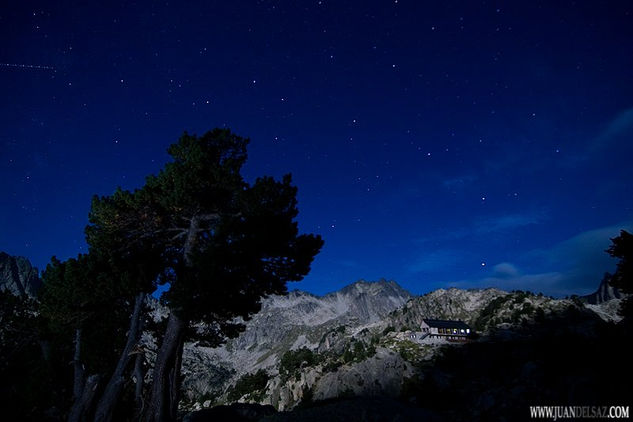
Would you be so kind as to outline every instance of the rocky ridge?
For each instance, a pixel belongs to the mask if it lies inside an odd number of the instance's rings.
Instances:
[[[609,283],[610,276],[606,275],[601,282],[598,288],[594,293],[581,297],[581,301],[582,300],[589,304],[594,305],[599,305],[603,303],[611,301],[615,299],[621,299],[622,295],[620,291],[616,288],[612,287]]]
[[[496,289],[440,289],[415,298],[395,283],[382,280],[374,283],[361,281],[322,297],[299,291],[290,292],[287,296],[272,296],[264,301],[260,313],[246,323],[246,329],[238,338],[228,341],[226,345],[214,349],[192,344],[186,346],[184,360],[185,408],[196,409],[234,401],[272,405],[279,410],[288,410],[303,402],[350,396],[367,395],[397,396],[408,379],[420,376],[420,368],[429,364],[447,343],[441,340],[416,340],[415,334],[423,318],[463,320],[483,334],[529,325],[572,308],[592,311],[606,321],[616,321],[617,299],[598,305],[586,305],[577,300],[553,298],[521,291],[507,292]]]
[[[12,256],[4,252],[0,252],[0,290],[9,292],[17,296],[35,298],[38,290],[41,285],[38,269],[32,266],[30,262],[27,258],[16,256]]]
[[[334,338],[347,342],[355,328],[377,323],[412,297],[394,281],[381,280],[377,282],[359,281],[335,292],[320,296],[300,291],[293,291],[285,296],[270,296],[263,301],[261,311],[246,323],[246,330],[238,337],[217,348],[204,347],[194,344],[188,344],[185,349],[183,371],[184,375],[185,397],[192,402],[220,395],[222,389],[238,380],[243,376],[263,369],[278,376],[278,366],[283,355],[290,350],[305,349],[318,353],[318,349],[336,348]],[[278,397],[276,404],[282,408],[290,403],[294,404],[300,399],[305,380],[293,384],[291,379],[271,383],[271,389],[277,391],[268,395]],[[309,371],[305,376],[310,377]]]

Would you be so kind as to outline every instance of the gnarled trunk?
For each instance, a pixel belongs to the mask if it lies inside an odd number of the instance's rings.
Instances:
[[[150,401],[144,418],[144,422],[159,422],[176,421],[180,390],[180,374],[185,333],[187,322],[172,309],[170,313],[166,330],[161,347],[157,355],[153,371]],[[193,264],[191,258],[197,244],[200,225],[200,220],[199,216],[192,216],[183,247],[183,259],[186,267],[191,268]]]
[[[133,376],[135,380],[135,420],[139,419],[138,417],[142,414],[144,405],[143,398],[143,393],[144,379],[145,373],[143,365],[144,361],[144,353],[141,351],[137,351],[134,365]]]
[[[108,422],[112,420],[113,414],[120,397],[123,388],[125,371],[132,357],[133,348],[137,345],[141,335],[141,328],[142,318],[141,318],[143,303],[145,297],[145,293],[140,293],[136,296],[134,308],[130,321],[130,327],[128,333],[127,340],[116,367],[99,401],[95,414],[94,422]]]
[[[180,373],[186,323],[173,310],[170,314],[164,338],[161,347],[158,352],[153,372],[150,401],[144,418],[145,422],[161,422],[174,421],[177,415],[180,384]]]
[[[101,378],[97,373],[87,378],[80,396],[74,402],[68,418],[68,422],[83,422],[87,421],[92,407]]]

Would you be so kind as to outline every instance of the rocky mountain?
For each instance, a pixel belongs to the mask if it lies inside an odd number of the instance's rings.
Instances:
[[[606,302],[616,299],[621,299],[622,295],[618,289],[613,287],[609,283],[609,277],[605,276],[601,282],[598,288],[594,293],[581,297],[582,300],[589,304],[594,305],[599,305]]]
[[[184,381],[186,397],[195,402],[198,398],[221,395],[227,386],[244,376],[262,369],[272,373],[276,372],[282,357],[290,350],[306,349],[311,351],[339,347],[335,345],[336,338],[347,341],[358,327],[378,323],[394,310],[402,306],[411,298],[411,294],[392,281],[381,280],[377,282],[358,281],[338,291],[321,296],[295,290],[284,296],[270,296],[263,301],[261,311],[246,323],[246,329],[241,335],[218,348],[208,348],[193,344],[186,347],[184,354]],[[290,402],[295,403],[296,399],[281,397],[281,407]]]
[[[246,324],[246,329],[238,338],[231,340],[222,348],[213,350],[219,359],[237,363],[238,371],[243,373],[273,365],[277,362],[277,356],[285,351],[302,347],[316,348],[324,334],[334,328],[345,325],[358,326],[379,321],[392,311],[403,305],[412,296],[393,281],[382,280],[374,283],[363,281],[359,281],[335,292],[320,296],[296,290],[285,296],[271,296],[263,301],[261,310]]]
[[[492,329],[512,327],[543,318],[548,315],[557,313],[575,304],[572,300],[564,299],[556,299],[540,294],[536,295],[529,292],[520,291],[506,292],[495,288],[462,290],[450,287],[450,289],[439,289],[418,297],[412,298],[406,305],[392,313],[382,324],[386,324],[398,330],[416,330],[422,318],[431,318],[463,321],[479,332],[487,332]],[[611,320],[613,316],[604,311],[601,315],[604,319]]]
[[[455,288],[449,289],[439,289],[418,297],[413,298],[403,307],[395,311],[385,323],[391,324],[398,329],[415,329],[423,318],[455,320],[462,320],[473,327],[482,310],[492,301],[501,297],[505,297],[510,293],[493,288],[464,290]]]
[[[271,405],[278,410],[287,410],[307,401],[320,401],[340,397],[369,396],[398,397],[409,380],[420,378],[420,368],[430,363],[448,347],[457,346],[444,340],[419,339],[419,324],[423,318],[462,320],[483,334],[530,326],[571,309],[577,309],[608,321],[614,320],[615,310],[596,309],[577,300],[553,298],[521,291],[506,292],[496,289],[440,289],[415,298],[395,283],[382,280],[374,283],[361,281],[322,297],[299,291],[290,292],[287,296],[272,296],[264,300],[261,311],[246,323],[246,329],[241,335],[219,348],[209,348],[194,344],[185,345],[183,368],[185,397],[184,407],[192,410],[235,401]]]
[[[41,285],[38,269],[32,266],[28,259],[21,257],[11,256],[4,252],[0,252],[0,290],[8,291],[17,296],[27,296],[33,298],[36,296],[38,290]]]

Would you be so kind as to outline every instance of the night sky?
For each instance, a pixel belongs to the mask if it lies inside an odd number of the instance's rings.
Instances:
[[[305,280],[289,287],[322,294],[359,279],[394,279],[415,294],[446,286],[520,288],[554,295],[585,294],[595,289],[605,271],[613,271],[616,262],[603,252],[621,229],[633,229],[633,2],[535,2],[307,1],[118,2],[58,1],[5,3],[0,11],[0,250],[27,257],[41,270],[54,254],[61,260],[86,251],[83,233],[92,195],[110,195],[117,186],[133,190],[169,160],[165,149],[185,131],[201,134],[215,127],[227,127],[251,140],[245,176],[292,174],[299,189],[300,229],[322,234],[326,243]]]

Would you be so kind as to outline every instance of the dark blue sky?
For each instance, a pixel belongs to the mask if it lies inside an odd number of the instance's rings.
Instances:
[[[200,134],[214,127],[228,127],[252,140],[245,176],[292,173],[299,188],[300,228],[322,234],[326,243],[309,276],[295,287],[321,294],[358,279],[392,278],[416,294],[445,286],[522,288],[553,294],[586,293],[597,287],[603,272],[614,268],[614,262],[603,251],[621,228],[633,228],[633,2],[521,2],[323,1],[126,2],[14,2],[0,11],[0,250],[28,257],[42,269],[53,254],[64,259],[86,250],[83,235],[92,194],[111,194],[118,185],[130,189],[141,186],[146,175],[157,172],[168,159],[165,150],[184,130]]]

